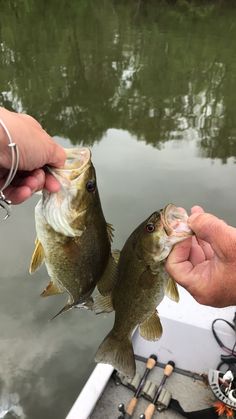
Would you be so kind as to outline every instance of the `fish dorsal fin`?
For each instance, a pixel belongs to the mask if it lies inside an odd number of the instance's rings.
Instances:
[[[103,274],[97,284],[97,287],[100,293],[105,296],[111,292],[116,282],[117,274],[117,264],[116,260],[118,260],[119,256],[114,251],[114,255],[110,255],[107,265]]]
[[[176,302],[179,302],[179,294],[177,286],[175,281],[170,277],[169,277],[165,287],[165,295],[166,295],[171,299]]]
[[[111,243],[112,243],[114,235],[114,228],[112,224],[108,223],[106,223],[108,236]]]
[[[160,338],[162,334],[162,326],[157,312],[156,310],[153,314],[140,325],[140,335],[145,339],[152,341],[154,341]]]
[[[44,290],[41,294],[42,297],[45,297],[58,294],[61,294],[65,292],[65,290],[55,283],[56,282],[50,281],[46,288]]]
[[[92,309],[96,314],[100,314],[105,312],[108,313],[113,311],[114,309],[112,303],[112,299],[111,294],[104,296],[103,296],[99,293],[94,297],[94,301]]]
[[[34,273],[40,266],[43,262],[44,258],[44,252],[43,247],[40,241],[36,238],[35,243],[35,247],[31,260],[29,271],[30,273]]]

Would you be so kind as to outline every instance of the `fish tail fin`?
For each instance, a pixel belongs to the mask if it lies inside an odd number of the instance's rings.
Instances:
[[[95,361],[98,362],[111,364],[115,369],[122,373],[126,376],[132,378],[135,374],[135,362],[133,349],[131,341],[129,337],[124,338],[119,336],[112,330],[106,337],[100,346],[95,356]]]

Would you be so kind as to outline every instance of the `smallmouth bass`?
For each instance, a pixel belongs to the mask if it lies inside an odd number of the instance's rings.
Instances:
[[[135,362],[131,338],[134,329],[139,326],[141,336],[148,340],[158,340],[162,333],[162,326],[156,308],[166,294],[177,303],[179,299],[178,290],[176,284],[169,276],[165,270],[164,263],[174,245],[193,234],[187,225],[188,216],[185,210],[169,204],[162,210],[156,211],[135,229],[127,240],[120,254],[114,286],[110,294],[104,297],[98,295],[94,305],[94,312],[107,312],[115,310],[115,319],[113,328],[101,344],[95,357],[96,362],[108,363],[127,376],[133,377],[135,373]]]
[[[44,189],[42,196],[35,209],[35,218],[37,237],[29,271],[33,274],[44,261],[50,278],[50,282],[41,295],[48,296],[67,292],[69,296],[67,303],[58,314],[68,310],[78,304],[89,303],[96,284],[102,296],[109,291],[109,282],[106,275],[106,268],[110,268],[114,262],[111,253],[111,244],[113,232],[112,226],[106,223],[103,213],[97,186],[95,169],[91,160],[91,151],[87,148],[75,148],[66,150],[67,158],[64,168],[47,168],[61,184],[61,189],[55,193],[50,193]]]

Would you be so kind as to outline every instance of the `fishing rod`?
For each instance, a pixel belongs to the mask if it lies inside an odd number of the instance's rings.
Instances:
[[[175,367],[175,363],[173,361],[169,361],[166,365],[164,369],[164,374],[161,381],[160,385],[158,387],[153,399],[152,403],[150,403],[145,411],[145,413],[140,415],[139,419],[152,419],[153,416],[155,411],[156,403],[160,395],[165,383],[167,379],[172,373]]]
[[[144,373],[135,392],[134,396],[129,402],[126,408],[125,408],[123,403],[119,404],[118,409],[122,414],[118,419],[128,419],[132,417],[138,402],[138,398],[140,397],[143,387],[150,372],[155,366],[157,362],[157,356],[153,354],[147,359],[146,366],[146,368]]]

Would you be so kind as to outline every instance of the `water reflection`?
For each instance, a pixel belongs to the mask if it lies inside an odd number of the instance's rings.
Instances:
[[[25,111],[35,115],[51,133],[69,136],[73,143],[80,142],[91,144],[99,140],[110,127],[125,129],[140,139],[157,147],[173,138],[182,139],[184,133],[191,128],[198,141],[201,156],[221,159],[225,163],[228,157],[236,155],[236,133],[233,115],[235,107],[236,70],[235,47],[236,39],[235,6],[224,7],[221,3],[214,6],[202,5],[195,8],[191,5],[185,7],[176,5],[156,6],[156,2],[133,2],[128,3],[105,0],[101,5],[94,1],[60,2],[60,7],[55,8],[53,2],[28,0],[21,3],[20,7],[14,2],[4,2],[1,17],[1,53],[0,62],[1,90],[0,103],[7,107]]]

